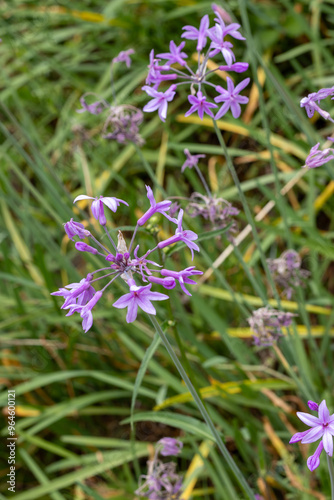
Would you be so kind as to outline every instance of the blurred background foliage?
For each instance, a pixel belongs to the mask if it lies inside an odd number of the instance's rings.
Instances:
[[[184,159],[183,148],[208,155],[200,166],[213,191],[243,209],[210,120],[184,119],[188,104],[185,88],[169,107],[167,123],[162,125],[156,113],[146,115],[140,131],[146,142],[140,151],[101,138],[102,117],[76,113],[83,93],[92,91],[111,101],[110,62],[122,49],[135,48],[131,69],[116,64],[114,74],[118,102],[143,107],[148,97],[140,90],[145,80],[150,50],[165,52],[172,38],[178,45],[184,24],[198,25],[201,16],[211,13],[211,2],[190,0],[28,1],[0,1],[1,22],[0,147],[0,311],[2,435],[7,436],[7,389],[15,386],[17,402],[17,491],[15,496],[7,491],[7,447],[0,449],[2,480],[0,498],[35,499],[133,499],[138,478],[153,450],[152,444],[164,436],[180,436],[186,443],[177,467],[185,473],[185,498],[243,499],[212,443],[209,433],[163,347],[157,343],[142,367],[147,372],[142,380],[135,380],[146,350],[155,335],[144,314],[132,325],[125,324],[125,313],[110,306],[123,291],[115,284],[95,310],[93,330],[83,335],[79,316],[66,317],[51,292],[68,283],[80,280],[98,260],[81,258],[63,232],[62,224],[74,216],[77,221],[85,217],[97,233],[99,229],[88,211],[73,207],[72,201],[77,194],[116,196],[127,201],[131,208],[122,207],[110,221],[110,228],[122,227],[126,236],[147,207],[145,184],[153,185],[147,163],[154,173],[156,196],[162,185],[170,199],[180,197],[183,208],[191,193],[202,189],[193,171],[179,172]],[[273,299],[251,234],[187,299],[176,289],[170,292],[170,301],[158,306],[158,315],[188,373],[208,405],[213,420],[223,434],[228,448],[255,492],[260,492],[265,499],[325,499],[330,487],[324,463],[314,476],[305,467],[306,450],[287,444],[293,431],[301,430],[294,411],[304,409],[307,399],[326,400],[334,409],[332,336],[333,314],[333,206],[334,177],[330,166],[305,174],[257,226],[264,254],[270,258],[293,246],[303,258],[303,265],[313,273],[307,287],[281,307],[299,314],[292,332],[274,349],[253,349],[247,318],[253,309]],[[310,121],[299,107],[300,97],[333,84],[334,1],[234,0],[219,3],[244,27],[249,20],[252,36],[246,44],[235,41],[236,60],[254,62],[246,76],[259,81],[261,93],[254,82],[250,88],[250,101],[237,121],[227,115],[220,125],[252,212],[255,216],[268,201],[275,199],[275,178],[281,188],[298,173],[312,145],[332,134],[332,125],[316,116]],[[193,260],[197,268],[205,272],[229,244],[224,234],[216,236],[202,219],[187,219],[188,226],[201,235],[201,253]],[[142,247],[153,242],[160,228],[169,235],[170,226],[158,218],[139,234]],[[192,265],[188,250],[168,255],[169,265],[179,269]],[[131,397],[135,391],[135,444],[130,442]],[[242,209],[238,219],[239,231],[247,224]],[[270,158],[276,163],[277,175],[273,172]]]

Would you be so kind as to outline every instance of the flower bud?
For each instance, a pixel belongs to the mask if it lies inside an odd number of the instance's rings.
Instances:
[[[98,254],[98,250],[91,246],[83,242],[76,242],[75,244],[75,248],[79,251],[86,252],[94,254]]]

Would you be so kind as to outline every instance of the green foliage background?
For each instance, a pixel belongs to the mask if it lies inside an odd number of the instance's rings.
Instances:
[[[0,168],[0,331],[0,376],[3,419],[2,436],[7,437],[7,389],[15,386],[17,402],[17,493],[7,492],[7,448],[2,445],[0,498],[31,499],[131,499],[148,456],[152,456],[152,444],[165,435],[182,437],[186,445],[177,466],[185,473],[188,498],[243,499],[210,438],[210,434],[163,347],[156,340],[145,358],[155,334],[144,314],[132,325],[125,324],[125,313],[110,306],[123,292],[118,284],[108,292],[94,312],[94,328],[84,335],[78,316],[66,317],[59,309],[60,301],[49,294],[64,284],[80,280],[98,261],[79,256],[64,234],[62,224],[73,216],[72,199],[79,194],[105,194],[127,200],[131,209],[121,208],[110,222],[112,229],[123,228],[126,235],[147,206],[145,183],[154,184],[157,195],[161,184],[169,196],[185,197],[202,189],[193,171],[180,174],[184,149],[208,155],[201,167],[213,190],[242,209],[212,124],[181,119],[188,107],[185,88],[169,108],[167,124],[162,124],[155,113],[146,115],[141,131],[146,142],[140,153],[132,145],[123,146],[101,139],[101,118],[76,113],[81,95],[89,90],[111,100],[110,61],[121,50],[133,47],[136,51],[130,71],[117,64],[114,76],[118,101],[143,107],[148,98],[142,91],[150,49],[165,53],[171,38],[179,44],[182,25],[198,25],[201,16],[211,12],[211,2],[200,1],[19,1],[1,1]],[[333,176],[331,164],[307,173],[286,196],[277,196],[278,190],[298,173],[312,145],[332,134],[332,124],[316,117],[310,121],[299,107],[300,97],[333,84],[334,1],[242,0],[219,3],[241,23],[245,34],[248,21],[253,36],[247,36],[247,44],[236,42],[236,59],[252,63],[248,74],[254,82],[249,118],[225,116],[222,131],[252,213],[256,214],[272,198],[277,205],[256,228],[266,257],[275,257],[287,248],[296,248],[312,275],[305,290],[299,290],[292,302],[280,304],[286,310],[297,311],[296,325],[276,349],[253,349],[246,319],[254,309],[273,297],[251,234],[210,278],[195,290],[189,301],[176,289],[170,292],[170,302],[158,306],[158,317],[195,386],[201,389],[213,420],[224,436],[227,446],[253,489],[268,499],[325,499],[330,487],[324,459],[316,474],[310,474],[305,465],[306,449],[287,444],[293,431],[302,430],[294,411],[304,410],[307,399],[326,400],[330,408],[334,409],[332,333],[333,316]],[[206,271],[229,243],[224,234],[218,236],[200,219],[187,219],[188,226],[201,235],[201,253],[193,260],[197,268]],[[158,218],[139,234],[144,248],[154,242],[161,225],[166,233],[171,228]],[[188,250],[168,256],[169,265],[179,269],[192,265]],[[130,441],[131,400],[134,394],[135,443]],[[194,457],[201,463],[192,476],[187,470]],[[242,210],[238,218],[240,231],[248,222]],[[256,79],[261,82],[259,100],[256,93]],[[86,215],[76,208],[75,219]],[[140,380],[135,381],[143,359]]]

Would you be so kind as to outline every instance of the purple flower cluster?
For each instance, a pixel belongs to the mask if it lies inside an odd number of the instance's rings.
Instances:
[[[138,221],[128,250],[123,234],[119,230],[117,246],[106,228],[107,221],[105,211],[105,207],[115,212],[121,203],[128,205],[125,201],[112,197],[103,197],[95,198],[84,195],[77,196],[74,202],[82,200],[92,200],[91,209],[94,218],[99,222],[106,234],[113,248],[112,252],[96,239],[81,223],[70,220],[64,227],[68,237],[74,241],[74,236],[82,240],[89,237],[95,244],[94,247],[82,241],[76,241],[75,246],[79,252],[87,252],[102,257],[108,265],[90,273],[79,283],[72,283],[51,294],[65,298],[62,308],[68,310],[67,315],[71,315],[75,312],[79,313],[82,319],[82,325],[85,332],[89,330],[93,323],[92,310],[105,291],[115,279],[122,278],[130,289],[112,305],[116,308],[127,308],[126,322],[131,323],[137,318],[138,308],[149,314],[156,315],[156,310],[151,302],[169,299],[168,295],[159,292],[151,291],[152,284],[157,284],[168,290],[175,288],[177,281],[185,294],[191,295],[185,286],[187,284],[197,284],[190,277],[203,274],[192,266],[178,272],[166,269],[152,269],[152,267],[161,268],[159,264],[149,259],[153,252],[178,242],[183,242],[191,251],[193,257],[193,250],[199,251],[199,247],[194,242],[198,237],[194,232],[182,229],[183,211],[180,210],[177,220],[167,214],[172,202],[168,200],[156,203],[151,187],[146,186],[150,207]],[[140,245],[136,246],[132,256],[132,247],[138,228],[142,226],[156,213],[160,213],[176,226],[175,235],[159,242],[154,248],[149,250],[143,255],[138,255]],[[109,278],[108,283],[101,289],[96,292],[92,285],[104,278]],[[138,285],[134,278],[136,274],[146,285]],[[104,275],[97,278],[93,277],[104,270]]]
[[[150,500],[176,500],[180,499],[182,484],[182,477],[176,473],[176,464],[172,462],[164,463],[159,459],[159,453],[163,456],[175,456],[179,454],[183,447],[183,443],[176,439],[167,437],[158,441],[153,461],[147,461],[148,469],[147,474],[140,476],[139,483],[139,487],[135,492],[135,494],[149,499]]]
[[[311,411],[318,411],[318,417],[302,412],[297,412],[298,418],[304,423],[310,427],[308,430],[294,434],[290,440],[290,443],[300,442],[303,444],[311,443],[321,439],[321,440],[314,454],[309,457],[307,461],[307,465],[310,471],[314,471],[320,464],[320,456],[323,449],[324,449],[328,456],[333,456],[334,417],[334,414],[330,414],[324,399],[319,405],[312,401],[308,401],[308,405]]]
[[[132,143],[141,146],[145,143],[139,132],[139,127],[143,120],[143,114],[141,110],[131,105],[117,105],[112,72],[114,63],[124,62],[128,69],[131,65],[131,56],[135,51],[131,48],[125,51],[121,51],[117,56],[112,59],[111,66],[111,83],[114,101],[113,105],[109,104],[106,100],[100,98],[95,94],[91,92],[87,92],[81,97],[80,101],[82,108],[76,111],[79,113],[87,112],[94,115],[98,115],[104,112],[107,114],[102,131],[102,137],[109,140],[116,140],[119,144]],[[90,96],[93,96],[95,100],[89,104],[86,99],[90,100]]]
[[[168,103],[173,100],[178,86],[186,84],[190,85],[190,93],[188,99],[191,106],[184,116],[197,112],[202,120],[205,113],[215,119],[222,117],[230,108],[234,118],[238,118],[241,113],[240,104],[248,103],[248,97],[238,95],[248,84],[250,79],[245,79],[235,87],[231,78],[227,77],[227,89],[208,81],[217,70],[241,73],[248,69],[248,63],[236,62],[232,43],[226,39],[227,36],[240,40],[246,40],[239,32],[240,25],[235,23],[226,24],[223,18],[221,9],[213,5],[215,16],[215,25],[210,27],[209,15],[205,15],[200,22],[199,28],[188,25],[183,27],[181,38],[197,42],[196,49],[198,53],[198,59],[197,68],[192,69],[187,63],[188,55],[183,51],[186,41],[181,42],[178,46],[174,41],[170,42],[169,51],[155,55],[153,48],[150,54],[149,72],[143,90],[153,99],[142,109],[146,112],[158,111],[159,116],[162,121],[166,120]],[[224,64],[219,66],[214,70],[207,70],[208,59],[219,55],[223,56]],[[214,99],[215,103],[209,101],[203,92],[204,86],[213,87],[218,94]],[[174,82],[166,91],[159,90],[159,85],[165,81]],[[218,108],[217,103],[224,103],[215,116],[212,110]]]
[[[321,108],[319,105],[321,100],[334,95],[334,85],[333,87],[320,89],[318,92],[312,93],[301,99],[300,104],[301,107],[305,107],[307,115],[311,119],[316,111],[325,119],[334,122],[329,113]],[[312,147],[309,154],[306,159],[304,166],[310,169],[322,166],[334,158],[334,148],[327,148],[323,150],[319,149],[320,143],[318,143]],[[334,139],[328,136],[327,140],[333,141]],[[331,98],[334,100],[334,97]]]
[[[298,253],[293,250],[286,250],[279,258],[273,259],[267,259],[268,267],[276,284],[283,289],[283,295],[289,300],[290,300],[294,291],[298,287],[305,286],[305,281],[310,275],[309,271],[301,269],[301,259]]]
[[[195,169],[206,191],[207,195],[203,195],[197,192],[192,193],[189,204],[186,209],[187,213],[192,217],[202,216],[205,219],[211,222],[212,226],[216,229],[221,229],[231,225],[229,232],[236,232],[236,224],[232,217],[238,215],[239,210],[231,205],[229,202],[212,194],[204,177],[199,168],[198,163],[201,158],[205,158],[205,154],[192,155],[187,148],[185,151],[186,159],[181,168],[182,173],[186,168]],[[226,237],[230,237],[228,233]]]
[[[186,210],[190,217],[202,216],[206,220],[210,221],[214,229],[222,229],[230,225],[228,233],[232,233],[237,231],[237,225],[233,217],[239,214],[239,210],[232,205],[231,203],[224,199],[214,195],[210,197],[194,192],[190,198],[190,202],[188,205]],[[229,234],[226,236],[229,237]]]
[[[291,326],[292,318],[297,315],[292,313],[288,313],[273,309],[267,306],[254,311],[251,317],[247,320],[254,334],[254,344],[256,345],[265,347],[270,346],[282,336],[282,328]]]
[[[131,105],[112,105],[103,99],[99,99],[95,93],[87,92],[80,98],[80,102],[83,107],[76,112],[80,113],[87,112],[94,115],[98,115],[105,111],[107,114],[102,131],[102,137],[111,140],[115,140],[120,144],[131,142],[141,147],[145,142],[139,133],[139,127],[143,120],[143,114],[141,110]],[[88,104],[87,99],[89,96],[93,96],[98,99],[90,104]]]

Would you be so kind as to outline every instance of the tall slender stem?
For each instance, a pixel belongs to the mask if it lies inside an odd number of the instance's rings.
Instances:
[[[202,173],[197,165],[195,165],[195,169],[206,191],[210,199],[211,197],[212,199],[212,194],[204,177]]]
[[[103,228],[105,232],[115,251],[117,252],[117,248],[116,245],[113,240],[109,232],[105,226],[103,226]]]
[[[331,500],[334,500],[334,472],[333,461],[331,457],[326,453],[327,463],[329,472],[331,487]]]
[[[218,447],[229,466],[236,480],[239,484],[248,499],[255,500],[254,494],[247,482],[228,451],[219,434],[210,416],[199,395],[195,389],[192,383],[175,353],[165,334],[161,328],[155,316],[149,315],[151,322],[159,335],[167,351],[175,365],[180,375],[184,381],[196,404],[202,416],[209,428],[215,440]]]
[[[261,259],[262,263],[264,269],[268,280],[270,284],[275,298],[279,306],[281,301],[267,263],[266,258],[263,252],[261,242],[259,237],[257,231],[253,217],[249,207],[244,193],[242,190],[239,179],[232,161],[229,155],[228,150],[221,132],[217,125],[216,121],[213,118],[213,123],[216,134],[219,142],[223,150],[224,155],[226,159],[227,165],[238,191],[240,198],[240,200],[243,206],[247,220],[251,227],[255,243],[260,254]]]

